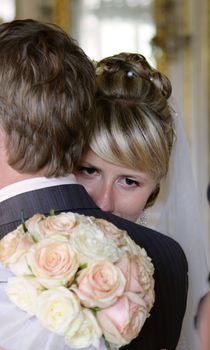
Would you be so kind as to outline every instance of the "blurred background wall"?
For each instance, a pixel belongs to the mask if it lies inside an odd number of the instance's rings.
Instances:
[[[167,74],[172,81],[173,89],[173,95],[177,109],[182,117],[189,144],[195,181],[198,191],[201,211],[204,222],[208,256],[210,249],[210,207],[207,201],[207,187],[210,180],[210,143],[209,139],[210,131],[210,6],[210,0],[86,0],[0,0],[0,21],[5,22],[13,19],[32,18],[44,21],[53,22],[59,25],[73,36],[91,59],[97,59],[123,51],[139,52],[146,56],[150,63]]]

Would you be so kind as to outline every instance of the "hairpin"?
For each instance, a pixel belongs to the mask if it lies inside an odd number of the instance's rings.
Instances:
[[[134,76],[134,72],[132,71],[128,71],[127,74],[128,77],[130,77]]]

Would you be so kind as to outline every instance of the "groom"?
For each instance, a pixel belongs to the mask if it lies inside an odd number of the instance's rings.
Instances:
[[[156,300],[150,316],[146,322],[138,338],[129,344],[125,349],[138,350],[158,350],[162,349],[175,350],[178,341],[185,311],[187,294],[187,265],[184,253],[178,244],[168,237],[144,227],[132,223],[110,214],[101,211],[92,201],[82,186],[77,185],[71,171],[77,164],[82,153],[88,142],[91,126],[94,121],[94,110],[95,74],[92,64],[84,53],[71,38],[59,28],[52,25],[46,25],[33,20],[18,20],[0,25],[0,238],[5,235],[20,223],[22,210],[26,219],[38,212],[47,214],[53,207],[56,213],[64,211],[71,211],[103,218],[109,220],[123,230],[127,230],[130,236],[141,246],[145,248],[148,254],[152,259],[155,269],[155,286]],[[0,347],[5,345],[0,338]]]

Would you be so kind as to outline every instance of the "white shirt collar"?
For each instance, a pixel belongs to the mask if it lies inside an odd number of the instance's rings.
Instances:
[[[75,176],[72,174],[66,177],[55,178],[37,177],[32,178],[20,181],[17,182],[4,187],[0,190],[0,202],[1,202],[17,195],[23,193],[43,188],[49,187],[66,184],[77,184]]]

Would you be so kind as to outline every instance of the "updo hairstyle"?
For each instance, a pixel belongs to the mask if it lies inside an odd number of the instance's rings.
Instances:
[[[149,173],[158,183],[156,190],[149,199],[147,207],[153,204],[156,197],[159,191],[159,181],[167,174],[172,145],[174,140],[174,135],[172,111],[167,101],[171,94],[171,84],[169,80],[166,76],[150,66],[146,59],[142,55],[133,53],[121,53],[116,55],[106,58],[96,63],[96,77],[97,83],[96,106],[96,123],[94,133],[90,145],[91,150],[104,160],[114,164]]]

